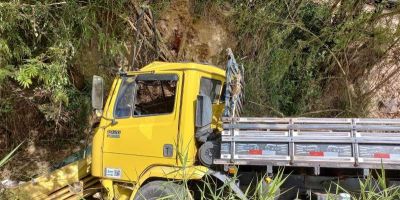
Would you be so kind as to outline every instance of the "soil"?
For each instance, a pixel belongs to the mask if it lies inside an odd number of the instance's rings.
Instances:
[[[399,55],[400,52],[394,51],[388,59],[381,63],[375,66],[367,77],[365,77],[366,89],[368,91],[377,88],[372,97],[370,106],[369,111],[369,117],[378,118],[400,118],[400,71],[397,69],[400,64],[400,59],[395,55]],[[384,84],[381,83],[385,80]],[[390,75],[393,74],[393,76]]]
[[[226,20],[228,20],[230,7],[226,5],[225,10],[217,10],[216,13],[224,13],[226,14],[215,15],[211,15],[209,11],[194,11],[193,8],[192,1],[187,0],[170,1],[169,8],[164,10],[160,15],[161,16],[157,23],[158,28],[162,36],[169,46],[173,55],[175,56],[177,61],[208,63],[222,66],[225,59],[225,49],[229,47],[233,49],[236,45],[232,36],[226,27]],[[192,12],[202,12],[203,16],[197,16]]]

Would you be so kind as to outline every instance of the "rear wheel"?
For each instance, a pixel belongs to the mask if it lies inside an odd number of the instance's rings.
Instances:
[[[165,181],[153,181],[146,184],[138,190],[137,194],[135,196],[134,200],[154,200],[162,198],[162,199],[175,200],[183,200],[187,199],[188,195],[188,194],[185,189],[184,186],[171,182]]]

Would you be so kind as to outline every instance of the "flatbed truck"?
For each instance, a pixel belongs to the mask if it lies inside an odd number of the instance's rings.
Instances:
[[[92,106],[100,120],[93,135],[90,165],[80,164],[90,170],[90,175],[99,179],[87,178],[84,172],[82,176],[94,183],[99,180],[105,189],[106,199],[129,199],[133,200],[156,199],[167,196],[171,199],[201,199],[196,191],[207,180],[213,179],[212,184],[227,184],[238,199],[255,198],[248,196],[249,186],[262,185],[262,193],[271,192],[271,185],[278,174],[283,174],[285,181],[274,192],[274,199],[298,199],[304,194],[317,199],[327,199],[326,195],[336,182],[350,191],[359,189],[359,181],[373,170],[385,169],[390,176],[387,180],[392,184],[398,185],[398,171],[400,167],[400,119],[322,118],[294,118],[240,117],[244,102],[244,69],[236,61],[231,51],[228,50],[229,59],[225,70],[209,65],[190,63],[176,63],[154,62],[136,71],[120,71],[111,86],[107,100],[103,102],[104,80],[98,76],[93,76]],[[55,194],[63,194],[67,199],[73,197],[60,189],[56,192],[49,191],[48,199],[56,199]],[[349,200],[348,194],[340,194],[335,199]]]

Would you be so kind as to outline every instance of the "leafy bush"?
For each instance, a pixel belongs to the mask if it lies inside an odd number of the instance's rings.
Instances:
[[[129,58],[128,45],[137,38],[133,36],[134,31],[128,23],[136,18],[135,8],[132,2],[127,0],[121,1],[102,0],[98,1],[75,1],[59,2],[47,1],[18,1],[0,2],[0,115],[4,116],[13,112],[14,114],[0,120],[0,128],[19,136],[13,138],[17,140],[26,137],[27,131],[20,133],[11,126],[32,109],[39,111],[47,122],[43,127],[48,128],[45,132],[40,131],[41,135],[49,131],[53,135],[59,133],[79,133],[88,126],[90,83],[90,79],[94,71],[88,68],[94,67],[98,74],[107,76],[111,75],[114,68],[125,66],[125,61]],[[87,51],[95,51],[98,59],[91,63],[85,63],[82,58],[87,58]],[[20,108],[21,99],[24,103],[29,102],[25,110]],[[39,122],[43,119],[31,119],[33,125]],[[77,78],[81,79],[78,87],[75,82]],[[143,64],[138,56],[137,65]],[[31,130],[31,126],[24,129]],[[145,57],[151,59],[150,55]]]
[[[367,108],[370,98],[368,91],[362,91],[362,77],[378,63],[388,58],[389,52],[395,48],[398,43],[399,32],[394,23],[390,18],[383,22],[384,15],[383,8],[379,4],[367,11],[365,1],[354,1],[348,0],[332,2],[327,0],[318,2],[309,0],[282,1],[275,0],[271,1],[251,1],[247,3],[235,4],[236,8],[232,26],[236,27],[238,42],[237,51],[239,51],[246,67],[247,114],[288,116],[310,114],[317,114],[327,116],[361,116],[367,114]]]

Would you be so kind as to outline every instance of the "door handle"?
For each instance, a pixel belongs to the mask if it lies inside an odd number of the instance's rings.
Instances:
[[[173,155],[173,145],[171,144],[164,144],[163,149],[163,156],[166,157],[172,157]]]

